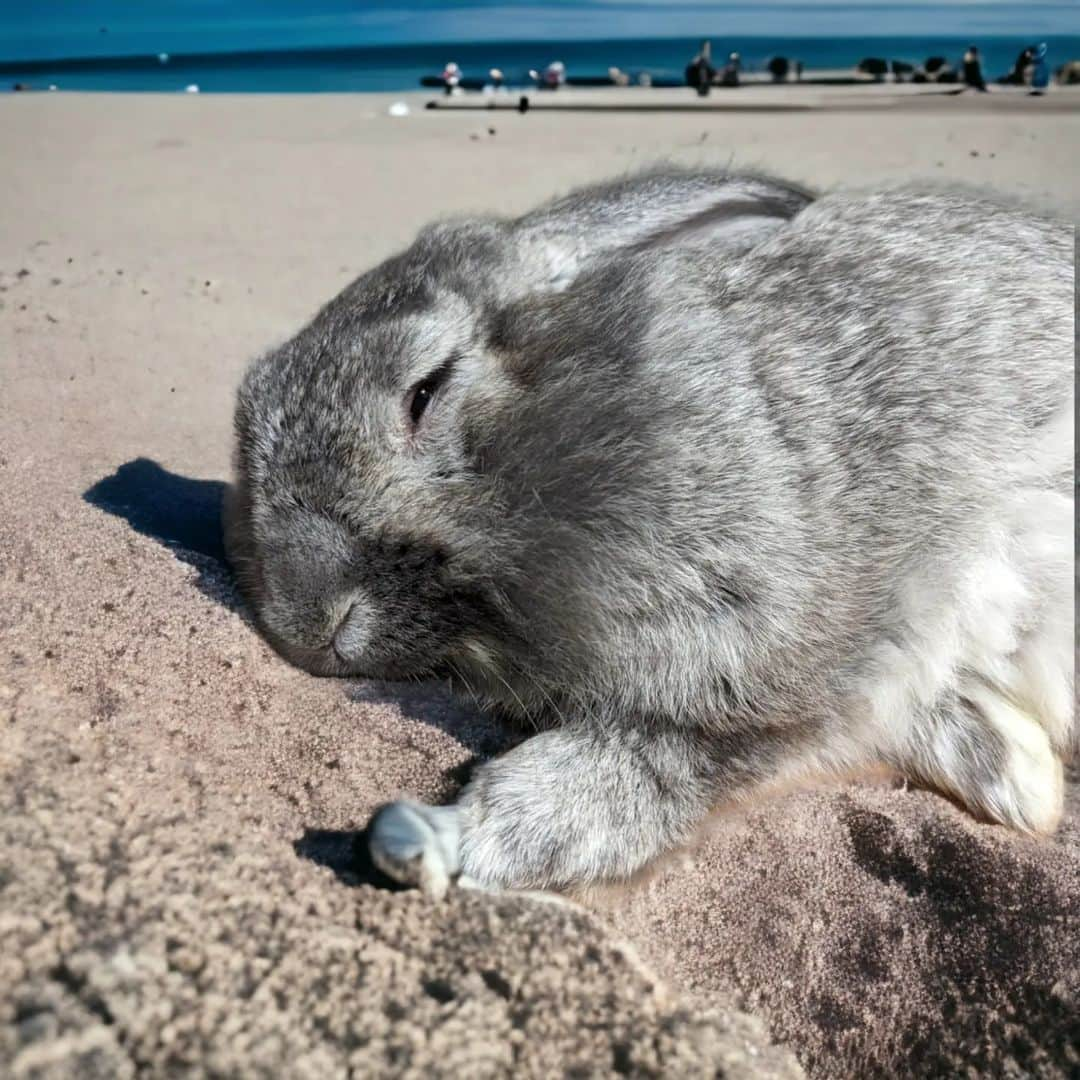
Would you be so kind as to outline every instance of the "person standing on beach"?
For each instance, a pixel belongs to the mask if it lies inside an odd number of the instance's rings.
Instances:
[[[1025,85],[1028,80],[1028,73],[1034,57],[1034,50],[1031,46],[1021,51],[1014,64],[1013,68],[1000,82],[1011,85]]]
[[[1046,59],[1048,47],[1044,41],[1038,45],[1035,49],[1031,74],[1031,95],[1039,96],[1045,93],[1049,84],[1049,66]]]
[[[738,87],[740,79],[741,59],[739,52],[732,52],[729,56],[728,61],[721,73],[721,79],[722,85],[732,87]]]
[[[700,50],[687,67],[685,73],[687,84],[696,89],[698,96],[704,97],[709,94],[715,71],[711,64],[711,42],[707,40],[701,42]]]
[[[565,84],[566,80],[566,67],[564,63],[560,61],[553,61],[548,64],[543,73],[542,84],[545,89],[556,90]]]
[[[451,61],[446,64],[442,73],[441,77],[444,87],[444,91],[446,95],[451,95],[461,82],[461,69],[457,63]]]
[[[963,57],[963,75],[965,86],[986,93],[987,88],[981,68],[981,62],[976,45],[971,45]]]

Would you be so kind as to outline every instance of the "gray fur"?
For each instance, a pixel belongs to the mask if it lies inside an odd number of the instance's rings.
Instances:
[[[230,546],[263,627],[287,656],[317,672],[407,677],[445,666],[467,693],[547,730],[479,769],[453,814],[461,850],[443,867],[489,886],[560,888],[627,878],[662,852],[688,841],[711,807],[781,784],[881,762],[953,794],[978,814],[1025,830],[1051,829],[1060,810],[1061,757],[1073,751],[1072,526],[1073,245],[1070,227],[974,195],[912,191],[810,197],[774,180],[670,171],[592,189],[512,222],[483,221],[436,226],[406,252],[356,281],[289,344],[253,366],[240,390]],[[412,388],[451,358],[452,366],[414,432],[408,419]],[[407,880],[410,847],[397,825],[378,856]],[[447,811],[420,832],[447,835]]]

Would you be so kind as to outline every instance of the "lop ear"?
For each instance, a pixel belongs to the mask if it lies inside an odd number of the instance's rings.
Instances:
[[[691,245],[723,256],[747,251],[796,215],[815,198],[803,188],[763,176],[716,171],[664,169],[583,189],[516,220],[513,227],[522,261],[523,291],[562,291],[584,270],[616,252]]]

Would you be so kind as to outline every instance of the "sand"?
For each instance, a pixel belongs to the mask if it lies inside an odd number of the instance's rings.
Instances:
[[[862,109],[681,113],[427,112],[416,94],[408,118],[386,116],[391,97],[150,97],[31,95],[0,98],[6,188],[0,232],[0,1071],[18,1076],[121,1076],[183,1069],[203,1075],[717,1075],[1076,1074],[1080,1060],[1080,799],[1072,776],[1068,819],[1053,840],[1031,841],[973,822],[936,795],[878,784],[791,795],[722,822],[698,853],[674,860],[649,884],[588,911],[525,899],[456,893],[441,903],[389,889],[352,851],[371,808],[400,792],[431,800],[452,796],[474,758],[497,751],[505,734],[433,686],[411,688],[315,679],[284,664],[250,628],[221,557],[217,510],[229,463],[232,392],[248,359],[285,337],[350,278],[402,245],[430,217],[467,210],[517,211],[571,185],[661,159],[765,167],[816,186],[907,179],[972,180],[1080,215],[1080,92],[1063,90],[1047,100],[963,97]]]

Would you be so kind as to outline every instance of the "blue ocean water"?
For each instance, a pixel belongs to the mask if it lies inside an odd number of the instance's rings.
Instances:
[[[502,69],[510,85],[526,83],[529,69],[541,69],[554,59],[564,61],[571,76],[600,76],[614,65],[634,75],[645,70],[657,77],[678,77],[699,46],[699,38],[499,42],[461,44],[280,48],[256,51],[195,51],[158,55],[154,53],[41,60],[0,60],[0,90],[17,82],[39,89],[55,84],[59,90],[177,92],[194,83],[204,92],[363,92],[417,89],[423,76],[437,75],[450,59],[458,63],[466,76],[484,77],[491,66]],[[918,63],[930,56],[944,56],[956,65],[971,39],[958,37],[810,38],[712,36],[714,62],[733,50],[740,52],[745,70],[761,70],[771,57],[781,55],[802,62],[809,73],[816,69],[851,69],[865,56]],[[1009,70],[1019,52],[1032,41],[1019,37],[986,37],[978,39],[986,77],[993,79]],[[1051,68],[1080,57],[1080,35],[1047,37]]]

